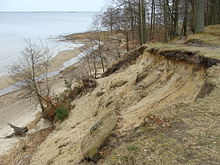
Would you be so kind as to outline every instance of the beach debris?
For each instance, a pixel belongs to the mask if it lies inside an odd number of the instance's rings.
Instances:
[[[8,123],[7,123],[10,127],[14,129],[14,133],[11,134],[7,136],[3,137],[4,138],[11,138],[15,136],[19,136],[20,137],[25,136],[28,131],[28,128],[26,127],[18,127],[12,124]]]

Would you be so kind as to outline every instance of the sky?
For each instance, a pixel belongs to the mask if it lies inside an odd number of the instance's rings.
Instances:
[[[105,4],[105,2],[108,0],[0,0],[0,12],[7,11],[100,11]]]

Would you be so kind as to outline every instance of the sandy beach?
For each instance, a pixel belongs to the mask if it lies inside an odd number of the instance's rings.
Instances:
[[[51,59],[51,67],[49,68],[49,72],[60,71],[63,67],[63,63],[77,56],[80,52],[79,48],[75,48],[71,50],[66,50],[59,53],[58,55]],[[2,75],[4,76],[0,76],[0,90],[8,87],[12,84],[13,84],[13,81],[11,80],[9,75]]]
[[[7,94],[3,96],[0,96],[0,151],[0,155],[3,155],[11,149],[19,140],[18,138],[2,139],[1,138],[8,135],[12,133],[13,131],[7,124],[7,122],[12,123],[18,126],[26,126],[31,122],[35,120],[36,116],[39,113],[40,109],[33,103],[29,101],[31,100],[23,100],[15,99],[21,94],[22,90],[17,90],[15,91]],[[80,52],[79,48],[74,48],[76,49],[68,50],[61,52],[55,57],[51,60],[51,67],[48,72],[51,72],[58,71],[63,68],[63,63],[77,56]],[[60,75],[58,75],[53,77],[53,81],[56,82],[53,84],[52,91],[55,93],[59,93],[64,90],[64,79],[60,78]],[[0,89],[6,88],[12,84],[8,83],[10,82],[10,78],[9,74],[4,76],[0,77]]]
[[[10,81],[11,83],[10,76],[8,75],[2,75],[4,76],[0,76],[0,90],[8,87],[9,85],[10,87]]]

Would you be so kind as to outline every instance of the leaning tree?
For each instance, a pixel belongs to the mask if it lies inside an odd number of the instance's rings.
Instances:
[[[34,100],[39,104],[42,110],[43,116],[46,119],[50,119],[51,116],[48,116],[47,110],[48,106],[51,107],[53,106],[53,103],[51,99],[51,83],[49,80],[48,71],[50,63],[51,56],[52,54],[47,45],[41,42],[40,46],[31,42],[30,40],[26,40],[26,46],[24,50],[22,51],[18,61],[13,65],[12,65],[10,69],[11,78],[14,82],[18,82],[15,85],[22,89],[23,93],[24,94],[19,97],[22,99],[26,98]]]

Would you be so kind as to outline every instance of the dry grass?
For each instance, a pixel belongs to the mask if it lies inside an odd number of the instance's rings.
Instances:
[[[80,33],[72,34],[65,36],[65,39],[73,41],[94,41],[94,37],[95,39],[98,35],[98,32],[83,32],[85,33]],[[105,37],[109,36],[110,32],[108,31],[101,31],[99,35],[101,36],[101,40],[105,40]],[[113,35],[113,36],[118,34],[119,33],[118,31],[114,31],[112,35]]]
[[[157,164],[172,165],[182,164],[187,165],[207,164],[218,165],[220,161],[220,130],[219,126],[220,122],[219,114],[220,100],[219,96],[220,90],[220,82],[218,76],[220,72],[220,66],[213,67],[208,70],[208,81],[216,86],[213,91],[206,96],[198,99],[195,103],[187,104],[180,103],[172,106],[168,106],[164,108],[158,108],[151,112],[151,115],[156,116],[158,120],[156,121],[166,121],[167,124],[156,124],[160,122],[149,122],[140,126],[140,127],[126,137],[121,139],[121,145],[117,146],[111,154],[100,164],[117,165],[123,164],[124,165],[139,165],[144,164],[153,165]]]
[[[184,44],[184,40],[177,40],[177,39],[167,43],[152,43],[148,44],[148,48],[156,48],[160,50],[160,51],[173,50],[178,50],[187,51],[198,52],[199,55],[211,58],[220,59],[220,25],[215,25],[211,26],[207,26],[205,29],[205,32],[196,34],[189,35],[185,43]]]
[[[189,35],[187,41],[185,42],[191,45],[203,46],[214,47],[220,47],[220,25],[211,25],[213,26],[208,26],[206,27],[204,32],[203,33],[199,33],[191,35]]]
[[[220,25],[212,25],[205,27],[205,33],[207,33],[220,36]]]
[[[154,48],[159,49],[161,51],[168,51],[166,50],[173,51],[179,50],[182,51],[188,51],[197,52],[197,54],[205,57],[212,58],[220,60],[220,46],[218,47],[213,47],[205,46],[201,47],[195,46],[190,46],[183,44],[166,43],[152,43],[148,45],[148,47],[149,49]]]

